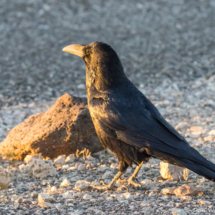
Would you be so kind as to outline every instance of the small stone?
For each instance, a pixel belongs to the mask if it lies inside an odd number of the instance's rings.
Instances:
[[[68,156],[67,157],[65,161],[67,163],[73,163],[74,162],[76,158],[74,154],[72,154]]]
[[[56,174],[56,170],[53,165],[51,160],[44,160],[38,159],[34,159],[29,163],[28,168],[30,172],[31,173],[29,173],[32,177],[37,178],[43,179],[49,176],[54,176]]]
[[[133,199],[130,193],[126,192],[127,193],[124,193],[118,196],[117,200],[119,201],[128,200],[133,200]]]
[[[172,215],[187,215],[187,213],[182,209],[177,208],[173,208],[172,210],[171,208]]]
[[[192,197],[191,199],[191,196],[185,196],[181,197],[181,200],[182,202],[191,201]]]
[[[51,196],[47,194],[41,193],[38,195],[38,201],[41,202],[49,202],[50,203],[54,201],[54,198]]]
[[[160,162],[160,173],[162,177],[163,178],[167,180],[176,180],[174,181],[182,180],[182,179],[187,181],[189,177],[189,172],[187,168],[184,168],[180,167],[164,162]]]
[[[184,196],[188,195],[192,196],[197,195],[202,195],[204,192],[204,188],[202,187],[195,187],[191,185],[183,184],[185,185],[183,185],[178,188],[174,190],[175,195],[178,196]]]
[[[73,192],[68,192],[70,191],[67,192],[62,195],[64,197],[62,198],[69,199],[73,197]]]
[[[79,89],[85,89],[86,88],[85,84],[80,84],[76,87]]]
[[[175,195],[174,190],[177,188],[175,187],[168,187],[170,188],[165,188],[161,190],[161,193],[165,195],[170,194],[171,195]]]
[[[8,184],[12,181],[12,174],[8,172],[4,171],[4,169],[2,168],[0,168],[0,189],[2,189],[7,188]]]
[[[22,199],[24,198],[20,197],[14,202],[19,203],[20,203],[24,200]]]
[[[102,178],[105,179],[107,179],[112,177],[112,172],[111,171],[107,171],[103,174]]]
[[[76,182],[75,187],[76,190],[81,191],[87,189],[90,185],[90,183],[86,181],[82,180],[80,180]]]
[[[61,210],[66,208],[66,206],[61,204],[62,203],[58,203],[54,206],[58,209],[56,210]]]
[[[26,168],[25,164],[21,164],[20,166],[19,164],[19,170],[22,172],[27,172],[27,166]]]
[[[86,168],[87,167],[83,164],[79,164],[78,166],[78,170],[81,171],[85,170]]]
[[[64,165],[63,164],[62,169],[69,169],[70,166],[67,164],[68,165]]]
[[[212,130],[207,134],[212,135],[214,136],[215,134],[215,129],[213,130]]]
[[[66,156],[65,155],[61,155],[59,156],[54,160],[54,164],[57,165],[64,165],[65,163]]]
[[[198,203],[201,205],[208,205],[213,204],[209,201],[203,200],[205,201],[201,200],[198,200]]]
[[[60,185],[62,187],[69,187],[71,185],[69,181],[67,180],[69,179],[64,179]]]
[[[43,159],[43,156],[40,154],[37,154],[33,155],[27,155],[24,160],[24,161],[27,165],[29,163],[34,159]]]
[[[96,158],[95,158],[90,155],[87,157],[88,162],[89,161],[93,161],[92,162],[96,160]]]
[[[92,199],[92,196],[88,194],[85,194],[83,197],[83,199],[88,200]]]
[[[45,208],[52,208],[53,206],[54,205],[48,202],[40,202],[39,201],[38,206]]]
[[[200,126],[194,126],[190,127],[190,130],[189,130],[191,134],[198,136],[202,134],[202,132],[203,128]]]
[[[38,193],[34,191],[34,192],[31,193],[32,198],[37,198],[38,197]]]
[[[52,186],[51,188],[51,192],[56,193],[58,192],[58,190],[56,186]]]

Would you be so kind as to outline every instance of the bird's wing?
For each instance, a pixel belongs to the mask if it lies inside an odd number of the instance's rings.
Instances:
[[[142,102],[138,104],[138,102],[134,105],[128,104],[122,101],[109,102],[105,109],[105,115],[99,114],[98,115],[95,120],[99,123],[103,131],[108,135],[119,139],[124,142],[135,146],[138,148],[145,148],[158,151],[172,155],[180,157],[182,152],[186,152],[190,147],[184,138],[163,118],[155,106],[145,97],[144,97]]]

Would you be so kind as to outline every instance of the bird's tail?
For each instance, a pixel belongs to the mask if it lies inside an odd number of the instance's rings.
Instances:
[[[174,156],[174,160],[182,166],[183,166],[189,169],[198,174],[203,176],[208,179],[212,181],[215,181],[215,164],[209,161],[205,158],[197,151],[194,148],[190,147],[189,153],[188,151],[189,156],[185,156],[185,158],[175,158]]]

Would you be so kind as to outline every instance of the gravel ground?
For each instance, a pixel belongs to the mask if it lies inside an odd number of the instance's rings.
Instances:
[[[209,77],[215,73],[215,41],[214,37],[215,29],[215,1],[201,0],[192,0],[186,1],[180,0],[132,1],[126,0],[113,2],[100,0],[87,1],[83,0],[78,1],[38,0],[18,0],[14,1],[0,0],[0,78],[0,92],[10,105],[37,100],[49,101],[67,92],[76,95],[86,94],[84,85],[85,79],[84,63],[78,57],[70,55],[61,51],[64,46],[74,43],[87,44],[96,41],[102,41],[111,45],[117,52],[122,60],[127,76],[138,86],[142,83],[146,86],[154,86],[161,83],[167,76],[173,81],[180,81],[184,82],[203,76]]]
[[[200,0],[180,1],[163,0],[159,1],[115,1],[64,1],[60,2],[56,0],[37,1],[31,0],[27,1],[21,0],[12,1],[0,0],[0,142],[5,138],[9,130],[32,114],[44,111],[51,106],[56,98],[65,93],[82,96],[86,95],[85,86],[85,72],[84,65],[81,59],[60,51],[64,46],[73,43],[87,44],[96,40],[106,42],[112,46],[118,53],[130,80],[154,102],[166,119],[182,133],[190,143],[194,147],[214,163],[215,125],[215,42],[214,38],[215,26],[215,1]],[[90,182],[101,181],[108,182],[116,172],[114,167],[116,161],[110,153],[102,153],[97,160],[92,162],[91,169],[79,171],[75,167],[72,171],[62,167],[56,167],[57,175],[44,180],[34,179],[6,161],[0,164],[6,171],[13,172],[13,180],[8,189],[0,190],[0,214],[136,214],[172,214],[171,209],[180,208],[189,214],[215,214],[214,203],[214,187],[206,180],[203,185],[207,191],[201,196],[192,197],[185,201],[180,197],[162,195],[160,191],[163,187],[176,186],[186,183],[195,185],[201,177],[196,178],[195,173],[187,182],[155,181],[159,175],[159,161],[153,159],[143,167],[137,180],[148,182],[139,189],[119,190],[104,192],[96,192],[91,190],[83,192],[74,191],[74,186],[77,180],[86,180]],[[55,198],[51,208],[44,208],[38,205],[38,199],[31,196],[33,192],[39,193],[46,192]],[[107,168],[103,171],[111,171],[110,176],[104,179],[104,173],[96,167],[102,165]],[[65,177],[72,184],[66,188],[59,187]],[[119,198],[123,192],[129,192],[130,198],[123,200]],[[86,164],[86,161],[78,160],[68,166],[77,166],[81,163]],[[67,199],[62,194],[69,191],[73,194]],[[49,189],[55,185],[58,192],[52,193]],[[204,206],[199,200],[208,201]],[[192,126],[198,126],[194,132]],[[22,202],[16,199],[23,198]],[[84,197],[87,193],[89,198]]]

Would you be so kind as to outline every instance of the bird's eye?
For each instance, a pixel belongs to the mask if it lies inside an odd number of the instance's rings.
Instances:
[[[89,55],[90,53],[90,49],[88,47],[85,51],[86,55]]]

